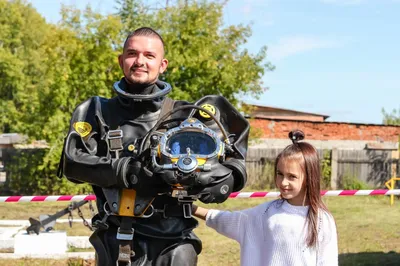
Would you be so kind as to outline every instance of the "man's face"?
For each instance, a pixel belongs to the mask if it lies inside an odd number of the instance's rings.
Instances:
[[[134,36],[129,39],[125,45],[123,54],[119,56],[119,64],[128,83],[135,84],[154,84],[158,78],[159,74],[164,72],[169,62],[163,58],[164,54],[163,44],[162,44],[161,40],[156,37],[150,36]]]

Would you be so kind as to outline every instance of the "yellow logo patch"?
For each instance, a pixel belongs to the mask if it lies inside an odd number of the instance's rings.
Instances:
[[[81,137],[85,137],[92,131],[92,127],[89,123],[85,122],[75,122],[73,125],[74,128],[78,133]]]
[[[128,151],[134,151],[135,147],[133,144],[130,144],[128,147]]]
[[[214,106],[210,104],[203,104],[201,107],[209,111],[214,115],[216,114],[216,110]],[[210,115],[203,111],[199,111],[199,114],[204,118],[210,118]]]

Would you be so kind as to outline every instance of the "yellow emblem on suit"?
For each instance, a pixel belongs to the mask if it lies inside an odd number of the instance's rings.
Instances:
[[[203,104],[201,107],[209,111],[214,115],[216,114],[216,110],[214,106],[210,104]],[[210,118],[210,115],[203,111],[199,111],[199,114],[204,118]]]
[[[89,123],[85,122],[75,122],[73,125],[74,128],[78,133],[81,137],[86,137],[92,131],[92,127]]]
[[[135,146],[132,144],[131,143],[128,147],[128,151],[134,151],[135,150]]]

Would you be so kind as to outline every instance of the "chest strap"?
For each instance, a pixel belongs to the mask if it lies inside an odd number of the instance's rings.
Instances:
[[[131,266],[131,258],[135,256],[135,253],[133,249],[133,244],[134,230],[132,227],[134,217],[121,216],[121,222],[117,232],[117,236],[116,237],[119,241],[119,252],[117,262],[117,266],[122,265],[127,266]],[[123,137],[123,133],[121,129],[107,131],[107,137],[109,145],[109,150],[114,152],[117,159],[119,156],[119,151],[123,149],[122,139]],[[172,110],[174,105],[175,101],[166,97],[162,105],[158,119],[162,118],[166,114]]]
[[[115,154],[115,158],[118,159],[119,157],[119,151],[123,150],[123,145],[122,141],[123,137],[123,131],[119,128],[115,130],[109,130],[106,137],[108,146],[109,152],[114,152]]]

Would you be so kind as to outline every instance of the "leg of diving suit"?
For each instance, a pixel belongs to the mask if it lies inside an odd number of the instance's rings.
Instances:
[[[106,230],[97,230],[90,236],[89,241],[93,246],[96,252],[95,260],[96,266],[107,266],[111,265],[116,266],[116,259],[118,255],[118,243],[116,240],[116,228],[111,228]]]
[[[176,245],[172,245],[174,246],[168,248],[161,252],[156,261],[154,265],[157,266],[193,266],[197,265],[197,254],[193,245],[190,242],[184,241]]]
[[[193,266],[197,265],[197,254],[199,254],[201,250],[201,242],[193,232],[184,239],[160,239],[147,237],[136,234],[134,237],[134,243],[133,248],[136,254],[132,259],[131,266]],[[90,240],[96,251],[96,266],[115,266],[118,255],[119,242],[116,238],[117,228],[114,226],[110,226],[107,230],[101,231],[95,231],[90,238]]]
[[[201,249],[201,241],[192,233],[184,239],[177,239],[173,240],[169,239],[160,239],[144,237],[137,238],[135,242],[135,251],[137,255],[132,259],[132,265],[143,266],[193,266],[197,265],[197,256]]]
[[[189,266],[193,266],[197,264],[197,254],[201,254],[202,246],[201,240],[191,231],[187,232],[187,235],[176,238],[158,238],[143,235],[136,231],[133,238],[133,249],[135,256],[131,258],[131,266],[142,266],[167,265],[172,266],[176,265]],[[92,217],[92,223],[97,229],[89,239],[96,251],[96,265],[101,266],[106,266],[110,265],[115,266],[119,252],[119,240],[116,238],[119,225],[119,221],[112,216],[108,218],[105,226],[99,215]]]

